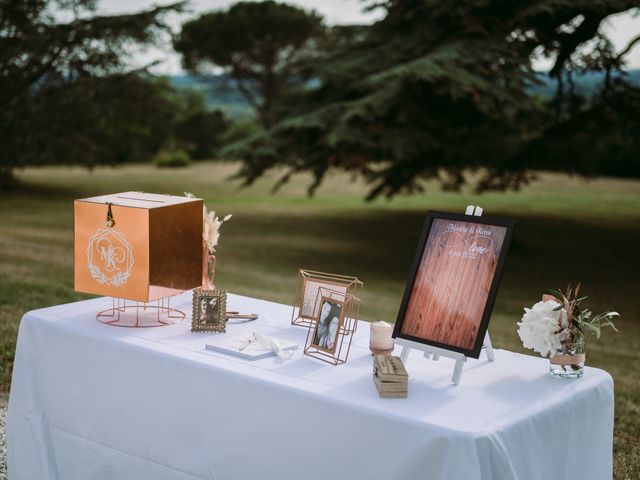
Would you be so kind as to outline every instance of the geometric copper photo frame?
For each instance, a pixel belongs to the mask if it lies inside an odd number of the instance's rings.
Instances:
[[[314,311],[318,312],[315,318],[310,319],[305,343],[304,354],[334,365],[346,363],[350,350],[353,335],[356,330],[360,311],[361,299],[349,293],[345,293],[343,289],[335,290],[325,287],[319,287],[314,305]],[[318,333],[323,327],[326,332],[332,331],[326,338],[330,339],[330,344],[320,342]]]
[[[327,288],[334,291],[352,295],[358,298],[362,297],[363,284],[357,277],[333,274],[303,269],[299,269],[292,313],[291,324],[295,325],[309,327],[318,316],[320,306],[317,302],[319,290],[321,288]]]
[[[192,309],[192,323],[191,332],[208,332],[225,333],[226,329],[227,313],[227,290],[204,290],[197,288],[193,290]]]

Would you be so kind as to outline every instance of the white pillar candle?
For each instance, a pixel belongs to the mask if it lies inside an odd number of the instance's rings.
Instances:
[[[383,321],[375,322],[370,324],[370,349],[373,354],[391,353],[394,348],[394,342],[392,335],[394,326],[393,325]]]

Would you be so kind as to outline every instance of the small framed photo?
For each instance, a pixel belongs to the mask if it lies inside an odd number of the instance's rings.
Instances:
[[[227,290],[208,290],[194,289],[193,296],[192,327],[191,332],[211,332],[224,333],[226,330],[226,321],[227,317],[226,313],[227,305]]]
[[[329,297],[322,296],[319,305],[317,320],[315,324],[311,346],[331,354],[335,352],[338,341],[338,335],[343,325],[345,312],[345,302]]]
[[[313,309],[317,313],[315,318],[311,319],[308,327],[304,350],[304,354],[331,364],[335,366],[346,363],[350,350],[353,337],[357,327],[361,299],[340,289],[336,290],[322,286],[318,290],[317,297]]]

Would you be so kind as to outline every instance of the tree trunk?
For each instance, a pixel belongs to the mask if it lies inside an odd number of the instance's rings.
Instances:
[[[269,130],[273,124],[270,111],[268,106],[264,105],[259,109],[258,114],[259,120],[262,126],[265,130]]]
[[[12,167],[7,165],[2,165],[0,168],[0,190],[3,190],[11,185],[15,184],[15,179],[14,172]]]

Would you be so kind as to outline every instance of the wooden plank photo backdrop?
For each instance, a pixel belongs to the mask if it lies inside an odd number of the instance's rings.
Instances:
[[[417,272],[401,330],[403,334],[457,347],[472,350],[474,346],[507,230],[506,227],[469,222],[441,219],[434,219]]]

